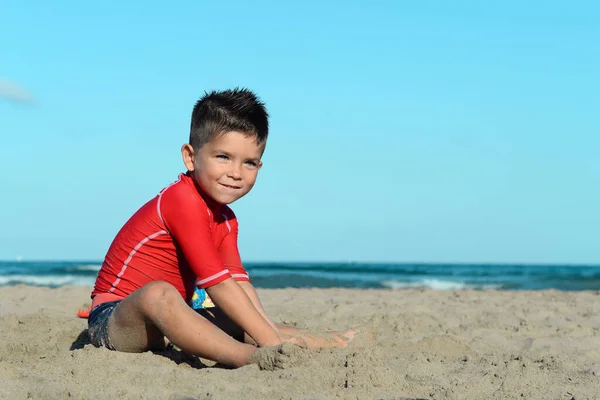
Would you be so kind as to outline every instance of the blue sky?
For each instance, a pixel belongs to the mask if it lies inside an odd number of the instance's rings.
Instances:
[[[271,133],[259,179],[251,194],[231,206],[240,220],[240,250],[245,261],[375,261],[599,263],[600,180],[600,28],[597,22],[598,2],[365,1],[293,2],[212,2],[182,1],[166,7],[163,2],[5,2],[0,0],[0,79],[22,87],[36,97],[33,104],[0,99],[0,222],[0,259],[102,259],[116,232],[131,214],[183,171],[179,148],[187,139],[192,105],[207,90],[244,86],[255,90],[266,103],[271,116]]]

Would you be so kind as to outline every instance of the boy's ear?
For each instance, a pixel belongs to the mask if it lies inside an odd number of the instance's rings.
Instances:
[[[263,163],[261,160],[258,165],[258,169],[260,170],[262,168],[263,164]]]
[[[194,158],[195,160],[195,152],[193,148],[190,144],[184,144],[181,149],[182,157],[184,164],[188,171],[194,171],[195,169]]]

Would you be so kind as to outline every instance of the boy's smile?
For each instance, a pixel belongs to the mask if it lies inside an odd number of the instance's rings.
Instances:
[[[247,194],[252,188],[256,180],[258,171],[262,165],[260,159],[264,149],[264,145],[258,145],[255,137],[239,132],[232,131],[217,136],[195,153],[193,149],[188,143],[182,147],[182,156],[187,169],[191,172],[195,182],[203,192],[219,203],[224,204],[230,204]]]

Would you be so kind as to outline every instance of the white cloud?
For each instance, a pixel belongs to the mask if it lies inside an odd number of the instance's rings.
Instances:
[[[35,98],[30,92],[23,88],[19,85],[13,82],[0,78],[0,98],[5,98],[13,101],[30,104],[35,102]]]

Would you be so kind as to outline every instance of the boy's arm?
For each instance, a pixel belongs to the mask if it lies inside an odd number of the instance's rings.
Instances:
[[[235,322],[262,347],[277,345],[281,343],[281,341],[276,330],[274,330],[269,320],[265,318],[263,310],[262,314],[255,306],[254,303],[240,284],[233,279],[229,278],[213,286],[205,288],[212,300],[231,320]]]
[[[187,192],[179,190],[166,190],[158,204],[159,215],[164,222],[167,230],[178,244],[187,262],[197,278],[196,285],[205,289],[215,304],[261,346],[278,345],[280,341],[276,331],[271,328],[269,324],[256,309],[245,292],[232,277],[214,243],[209,210],[202,203],[194,202],[193,198]]]
[[[259,313],[269,324],[278,334],[279,330],[273,322],[267,315],[253,286],[250,282],[245,281],[241,281],[237,284],[242,288],[253,304]]]
[[[232,276],[242,288],[253,304],[259,313],[271,326],[275,331],[279,333],[278,328],[266,314],[255,290],[249,279],[248,275],[242,264],[238,248],[238,242],[239,226],[234,214],[230,209],[227,209],[225,217],[228,219],[228,225],[230,228],[230,232],[223,240],[218,249],[224,263],[229,270]]]

